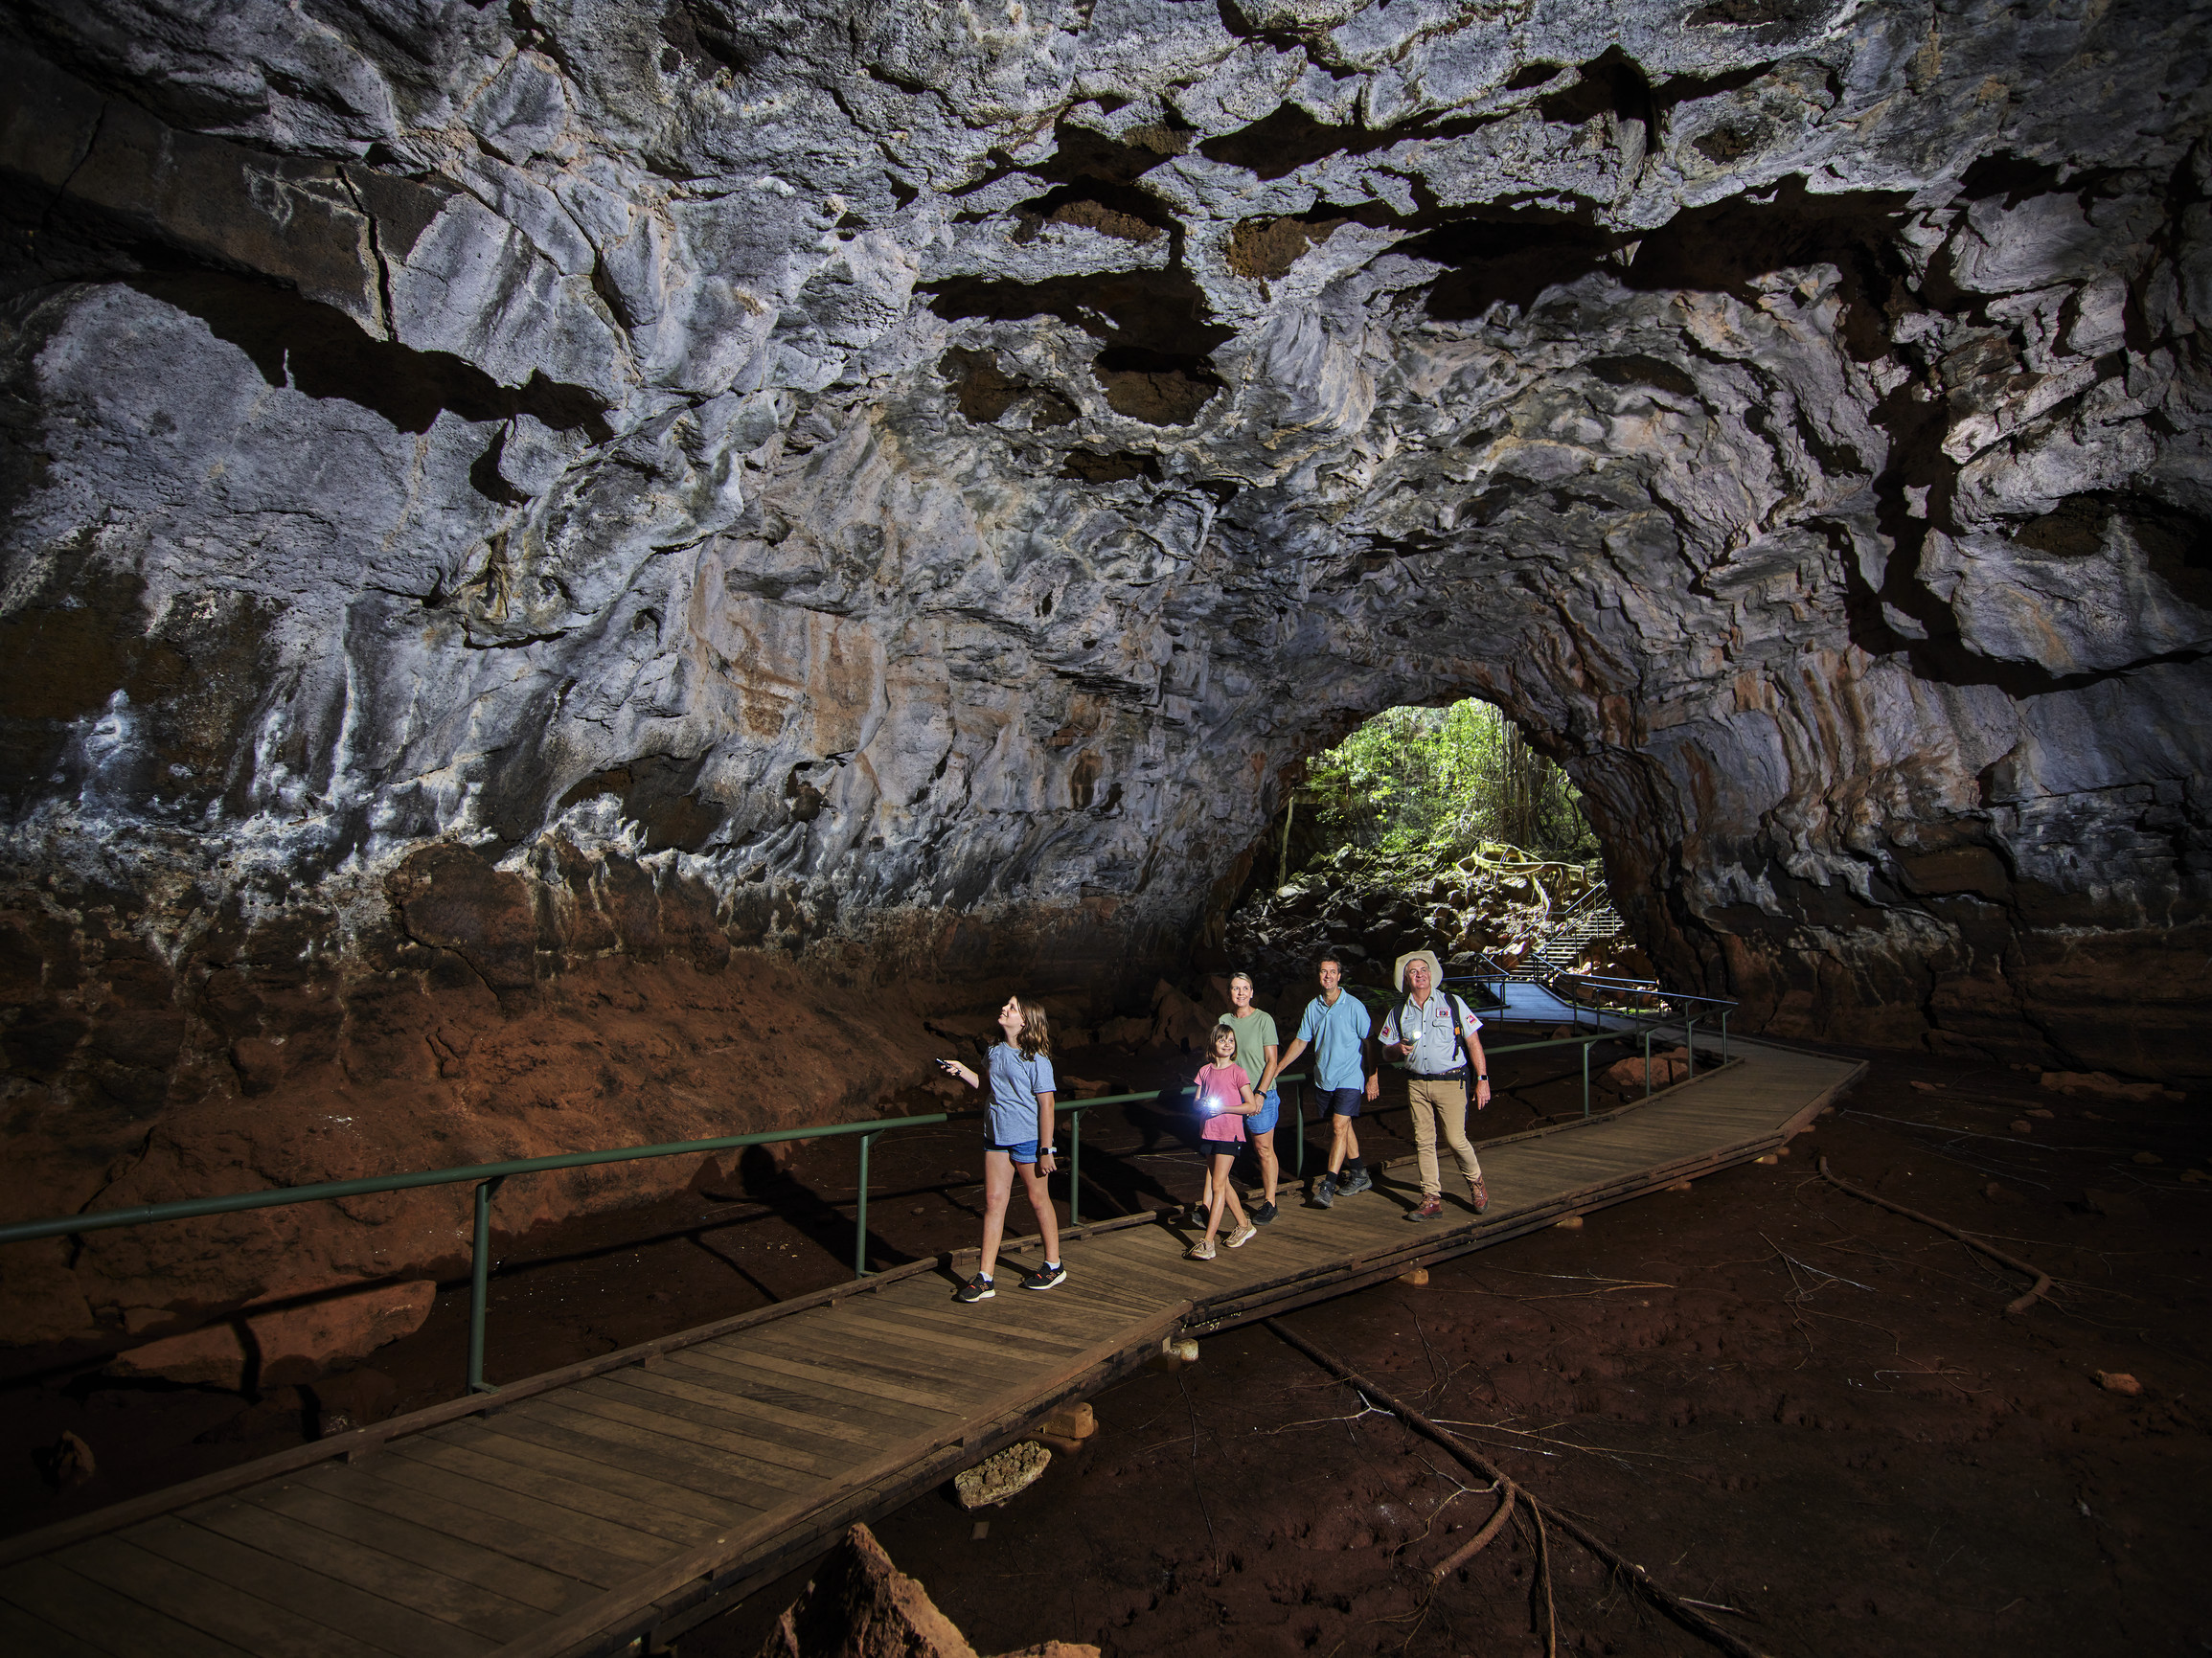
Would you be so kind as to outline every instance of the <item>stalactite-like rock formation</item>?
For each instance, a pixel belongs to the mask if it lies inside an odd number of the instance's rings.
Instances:
[[[1498,701],[1585,789],[1630,924],[1671,978],[1743,998],[1747,1025],[2179,1077],[2206,1072],[2212,330],[2212,10],[2162,0],[2071,8],[1743,0],[1668,8],[1572,0],[1111,0],[960,5],[518,0],[515,5],[19,0],[6,9],[5,181],[4,982],[18,1213],[427,1156],[529,1149],[729,1121],[687,1068],[781,971],[819,1000],[810,1112],[899,1079],[924,980],[1010,973],[1082,988],[1172,956],[1231,886],[1298,759],[1390,703],[1478,693]],[[55,1257],[49,1329],[123,1314]],[[312,1138],[354,1103],[376,1133]]]

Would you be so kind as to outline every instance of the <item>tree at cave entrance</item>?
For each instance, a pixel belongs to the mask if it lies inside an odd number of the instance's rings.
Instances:
[[[1311,761],[1278,829],[1277,885],[1320,859],[1350,848],[1360,862],[1425,866],[1452,862],[1471,852],[1500,844],[1522,859],[1582,864],[1596,860],[1599,846],[1581,810],[1579,792],[1562,770],[1528,745],[1517,728],[1491,704],[1471,698],[1442,708],[1401,706],[1383,711]]]

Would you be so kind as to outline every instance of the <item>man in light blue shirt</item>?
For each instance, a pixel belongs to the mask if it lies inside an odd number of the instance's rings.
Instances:
[[[1257,1090],[1264,1098],[1277,1077],[1311,1046],[1315,1056],[1313,1080],[1332,1121],[1333,1137],[1327,1170],[1312,1192],[1318,1207],[1329,1208],[1336,1196],[1353,1194],[1373,1185],[1362,1164],[1354,1126],[1363,1101],[1373,1102],[1379,1095],[1379,1072],[1368,1069],[1364,1057],[1372,1022],[1363,1004],[1341,989],[1342,963],[1333,952],[1321,958],[1317,970],[1322,993],[1308,1004],[1296,1037],[1269,1069]]]

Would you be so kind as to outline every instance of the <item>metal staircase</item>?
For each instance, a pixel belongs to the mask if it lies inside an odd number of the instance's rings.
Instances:
[[[1555,911],[1530,953],[1531,961],[1553,972],[1572,972],[1587,959],[1592,945],[1614,939],[1626,929],[1621,918],[1611,905],[1608,887],[1601,881],[1562,910]]]

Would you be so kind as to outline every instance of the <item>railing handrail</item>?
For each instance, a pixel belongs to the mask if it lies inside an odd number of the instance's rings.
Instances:
[[[0,1244],[101,1230],[390,1192],[502,1178],[527,1173],[745,1147],[797,1139],[885,1131],[891,1128],[940,1124],[949,1119],[946,1112],[607,1149],[285,1187],[0,1225]]]

